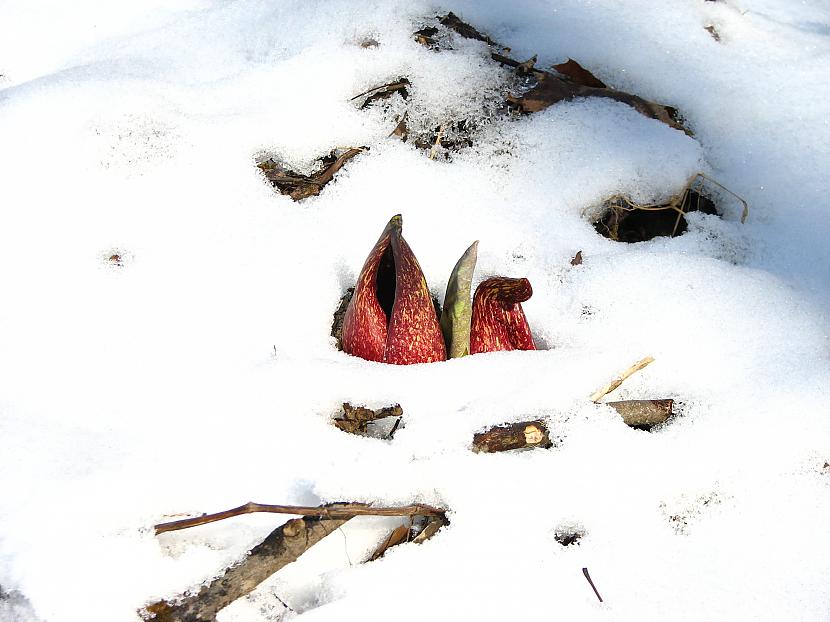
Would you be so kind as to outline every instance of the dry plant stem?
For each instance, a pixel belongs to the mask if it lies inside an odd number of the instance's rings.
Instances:
[[[314,182],[322,186],[329,182],[335,174],[347,161],[365,150],[364,148],[351,148],[341,155],[324,171],[314,178]]]
[[[347,519],[357,516],[444,516],[445,510],[422,504],[414,504],[406,506],[390,507],[376,507],[359,503],[337,503],[318,506],[307,506],[273,505],[249,502],[241,506],[218,513],[154,525],[156,535],[166,532],[190,528],[250,513],[270,513],[285,514],[332,519]]]
[[[222,575],[214,579],[195,593],[171,601],[163,600],[146,607],[141,615],[156,622],[213,622],[218,612],[234,601],[250,593],[267,578],[285,566],[295,561],[312,546],[350,519],[324,519],[317,516],[290,520],[276,529],[262,542],[256,546],[237,564],[225,570]]]
[[[673,399],[657,399],[655,400],[632,400],[608,402],[604,404],[611,407],[622,417],[625,424],[632,427],[643,427],[647,428],[664,423],[673,415]]]
[[[655,360],[652,356],[647,356],[630,367],[612,381],[598,390],[590,396],[591,401],[596,403],[603,397],[616,389],[630,376],[646,367]]]
[[[747,201],[718,182],[702,173],[698,173],[692,180],[692,184],[698,177],[716,185],[718,187],[732,195],[742,203],[743,207],[740,223],[745,224],[749,214],[749,207]]]
[[[430,151],[429,158],[430,160],[434,160],[438,154],[438,150],[440,147],[440,143],[447,125],[446,122],[439,127],[434,145],[433,146]]]

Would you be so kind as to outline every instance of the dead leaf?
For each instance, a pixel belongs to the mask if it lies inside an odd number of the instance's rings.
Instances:
[[[394,529],[383,543],[377,548],[369,559],[369,561],[374,561],[382,557],[389,548],[403,543],[408,541],[410,532],[409,525],[405,524]]]
[[[439,46],[435,37],[438,33],[438,29],[434,27],[425,27],[413,33],[414,38],[419,44],[434,50],[438,50]]]
[[[574,83],[584,86],[596,88],[608,88],[605,84],[574,60],[569,58],[567,62],[555,65],[553,65],[553,69],[566,76]]]
[[[478,31],[476,28],[458,18],[454,13],[450,12],[446,16],[439,18],[441,24],[453,30],[465,38],[479,40],[491,45],[496,45],[492,39]]]
[[[348,160],[368,149],[367,147],[358,147],[343,150],[335,149],[327,156],[319,160],[321,168],[311,175],[306,175],[295,172],[279,163],[273,159],[269,159],[257,165],[267,178],[282,194],[290,196],[294,201],[299,201],[308,197],[318,195],[324,186],[332,180],[334,176]]]
[[[582,252],[581,250],[576,253],[576,254],[570,262],[571,267],[572,266],[577,266],[583,264],[583,259]]]
[[[533,74],[538,80],[537,84],[521,95],[515,96],[511,95],[507,97],[507,102],[520,112],[525,114],[538,112],[560,101],[567,101],[580,97],[600,97],[609,98],[628,105],[647,117],[658,120],[675,129],[689,133],[676,119],[676,110],[670,107],[648,101],[638,96],[612,89],[584,86],[556,76],[548,72],[534,70]]]
[[[368,424],[384,418],[395,417],[402,418],[403,414],[401,406],[397,404],[373,410],[362,406],[355,406],[347,402],[342,405],[343,411],[339,417],[334,419],[334,425],[344,432],[365,436],[369,435]],[[397,424],[393,429],[397,429]]]

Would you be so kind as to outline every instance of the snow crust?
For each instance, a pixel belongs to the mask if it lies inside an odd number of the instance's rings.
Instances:
[[[830,366],[828,330],[830,255],[826,178],[830,162],[830,10],[824,2],[700,1],[423,2],[294,2],[182,0],[133,4],[89,1],[0,4],[0,621],[135,621],[143,604],[199,587],[259,541],[286,517],[249,516],[155,538],[151,526],[174,515],[219,511],[247,502],[310,504],[346,500],[391,504],[423,502],[450,507],[451,525],[422,546],[398,546],[378,562],[360,564],[396,524],[396,519],[356,519],[220,616],[222,622],[367,619],[826,620],[830,605]],[[398,367],[366,362],[338,352],[329,334],[333,312],[388,219],[397,212],[434,294],[442,298],[451,267],[471,241],[480,239],[477,281],[496,274],[530,278],[535,294],[523,307],[542,351],[485,354],[437,364]],[[615,102],[578,99],[513,122],[492,121],[493,104],[508,78],[480,42],[453,39],[453,49],[435,53],[414,42],[412,32],[449,10],[542,67],[573,58],[614,87],[678,107],[696,136],[688,137]],[[627,245],[601,238],[590,225],[591,208],[618,191],[640,200],[665,199],[701,170],[749,201],[751,219],[741,226],[737,204],[725,200],[725,218],[692,214],[684,236]],[[413,124],[472,115],[483,122],[475,145],[443,163],[392,137],[389,116],[356,108],[353,95],[404,75],[413,82]],[[337,146],[368,145],[319,196],[297,204],[273,191],[253,164],[260,154],[277,153],[300,170]],[[615,399],[675,398],[681,416],[653,433],[629,429],[609,407],[589,403],[591,392],[647,353],[657,361],[621,386]],[[548,416],[558,446],[550,450],[487,456],[468,451],[473,433],[489,425]],[[329,422],[342,402],[404,406],[405,425],[391,442],[345,435]],[[585,531],[578,544],[563,548],[554,537],[563,528]],[[580,570],[587,566],[605,602],[598,602]],[[568,265],[580,249],[585,263]]]

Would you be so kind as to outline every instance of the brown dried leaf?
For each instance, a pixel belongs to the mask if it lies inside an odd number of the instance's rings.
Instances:
[[[553,69],[566,76],[572,81],[579,85],[596,88],[608,88],[605,84],[574,60],[569,58],[567,62],[555,65],[553,65]]]
[[[400,526],[393,530],[384,542],[377,548],[369,559],[369,561],[374,561],[382,557],[389,548],[403,543],[408,541],[410,531],[408,523]]]
[[[676,111],[672,108],[648,101],[638,96],[612,89],[584,86],[556,76],[548,72],[535,70],[534,74],[538,79],[538,84],[520,96],[508,96],[507,102],[523,113],[532,113],[540,111],[558,102],[571,100],[580,97],[603,97],[613,99],[630,106],[645,116],[658,120],[673,128],[688,133],[682,125],[675,120]]]
[[[438,43],[434,37],[438,33],[438,29],[434,27],[425,27],[413,33],[414,38],[419,44],[432,49],[438,49]]]
[[[491,45],[496,45],[492,39],[478,31],[476,28],[458,18],[454,13],[450,12],[445,16],[440,18],[440,23],[445,26],[453,30],[465,38],[479,40]]]
[[[327,156],[320,159],[321,169],[310,175],[304,175],[291,170],[272,159],[262,162],[257,165],[267,178],[282,194],[290,196],[294,201],[299,201],[308,197],[318,195],[324,186],[332,180],[334,176],[347,161],[367,149],[365,146],[343,150],[334,150]]]
[[[374,410],[361,406],[355,406],[347,402],[342,405],[343,411],[339,418],[334,419],[334,425],[344,432],[361,435],[368,435],[367,425],[377,420],[392,417],[402,417],[403,413],[402,408],[397,404]]]

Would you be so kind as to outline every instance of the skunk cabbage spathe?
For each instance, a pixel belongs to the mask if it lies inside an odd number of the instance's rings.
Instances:
[[[342,344],[345,352],[368,360],[402,365],[446,360],[446,350],[436,311],[421,268],[414,254],[402,235],[402,216],[396,215],[389,222],[366,260],[356,283],[355,290],[344,317]]]
[[[532,297],[532,288],[527,278],[492,277],[482,282],[476,290],[472,305],[472,317],[470,331],[470,354],[507,350],[536,350],[527,320],[520,304]]]

